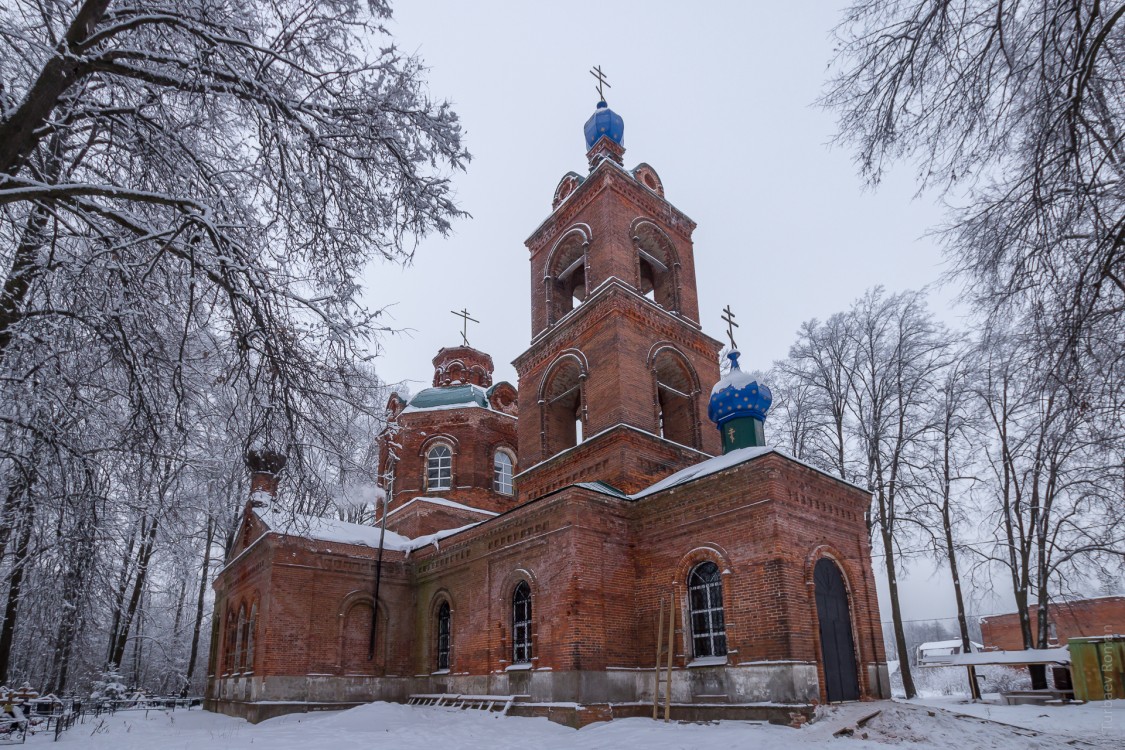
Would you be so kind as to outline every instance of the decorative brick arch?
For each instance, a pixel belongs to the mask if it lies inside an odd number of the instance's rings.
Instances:
[[[632,170],[633,175],[637,181],[663,198],[664,196],[664,190],[661,179],[654,169],[646,163],[641,163]]]
[[[686,587],[687,577],[695,566],[706,561],[714,562],[720,569],[724,577],[734,574],[735,568],[726,550],[720,545],[710,542],[706,542],[695,547],[682,556],[674,572],[673,585],[679,587]]]
[[[857,679],[861,696],[871,694],[864,667],[864,647],[858,626],[857,599],[856,593],[848,567],[844,563],[845,558],[834,545],[822,544],[812,549],[805,559],[804,572],[809,612],[811,618],[813,638],[813,645],[815,652],[820,702],[827,703],[827,693],[824,655],[821,647],[819,616],[817,611],[816,592],[814,576],[816,564],[822,559],[828,559],[836,566],[844,583],[848,598],[848,606],[857,673]],[[871,661],[876,661],[873,654]]]
[[[574,430],[574,421],[580,421],[584,427],[588,420],[586,392],[585,384],[589,373],[587,359],[580,350],[571,348],[560,352],[546,369],[538,387],[537,399],[540,422],[541,455],[546,459],[578,443]]]
[[[589,245],[593,238],[593,232],[589,225],[584,223],[576,223],[562,233],[553,245],[547,256],[547,260],[545,268],[545,274],[550,276],[553,266],[557,260],[556,256],[560,248],[577,239],[584,245]]]
[[[372,609],[374,598],[370,591],[354,590],[343,598],[338,608],[337,669],[340,674],[376,675],[385,672],[389,650],[389,618],[385,605],[381,602],[373,614],[376,619],[376,651],[373,660],[367,660],[371,622],[355,613],[358,608]]]
[[[445,433],[439,433],[428,436],[422,443],[419,450],[418,455],[424,458],[429,449],[436,443],[446,443],[453,451],[454,455],[457,455],[460,446],[457,438],[451,434]]]
[[[701,392],[700,380],[697,372],[686,355],[673,342],[661,341],[651,346],[645,367],[651,373],[653,419],[658,434],[674,442],[697,449],[702,449],[702,426],[700,418],[699,400]]]
[[[630,224],[629,236],[635,248],[634,259],[635,288],[642,296],[652,292],[654,301],[665,309],[677,312],[682,312],[681,269],[682,265],[679,253],[673,241],[651,218],[639,217]]]
[[[548,253],[544,269],[543,288],[547,327],[552,326],[572,309],[572,298],[578,292],[583,298],[588,290],[589,268],[589,248],[593,234],[588,224],[580,223],[572,226],[562,233]],[[574,266],[581,259],[579,266]]]

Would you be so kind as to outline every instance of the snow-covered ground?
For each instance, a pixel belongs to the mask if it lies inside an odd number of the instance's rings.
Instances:
[[[461,750],[560,750],[567,748],[629,750],[685,750],[706,747],[769,750],[829,746],[843,750],[859,750],[891,745],[958,749],[1023,750],[1125,747],[1125,702],[1054,707],[962,705],[954,698],[855,704],[825,710],[816,722],[800,729],[734,721],[705,724],[666,724],[645,719],[626,719],[597,724],[575,731],[542,719],[515,718],[470,711],[376,703],[343,712],[292,715],[252,725],[240,720],[200,711],[129,713],[89,720],[64,734],[60,747],[114,750],[289,750],[393,748],[397,750],[431,750],[450,748]],[[881,713],[849,737],[833,738],[835,732],[880,709]],[[51,736],[30,737],[27,744],[47,746]]]

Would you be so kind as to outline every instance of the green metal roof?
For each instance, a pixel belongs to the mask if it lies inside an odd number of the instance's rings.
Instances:
[[[408,406],[417,409],[428,409],[432,408],[474,404],[488,409],[488,402],[483,390],[471,384],[430,388],[422,390],[411,399]]]

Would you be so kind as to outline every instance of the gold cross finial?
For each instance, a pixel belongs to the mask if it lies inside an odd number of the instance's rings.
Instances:
[[[728,304],[722,312],[726,313],[722,316],[722,320],[727,323],[727,331],[730,342],[730,348],[733,350],[738,349],[733,335],[733,328],[740,326],[734,320],[735,316]]]
[[[590,74],[598,80],[598,85],[597,87],[600,100],[604,101],[605,97],[604,98],[603,86],[611,88],[611,85],[607,81],[605,74],[601,70],[600,65],[591,69]]]
[[[463,344],[466,346],[470,346],[467,337],[467,323],[471,321],[472,322],[479,323],[480,321],[471,317],[466,308],[459,312],[453,311],[450,313],[463,319],[463,332],[462,330]]]

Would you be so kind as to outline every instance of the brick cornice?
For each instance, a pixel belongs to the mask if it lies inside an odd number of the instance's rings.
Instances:
[[[655,340],[670,340],[703,356],[716,357],[723,344],[702,332],[699,324],[663,309],[638,294],[627,284],[619,279],[611,277],[596,289],[593,294],[566,318],[540,333],[523,353],[514,359],[512,363],[520,373],[526,372],[564,348],[575,345],[582,335],[614,312],[625,315],[652,332]]]
[[[638,182],[628,170],[604,159],[554,212],[535,229],[524,243],[533,254],[554,238],[560,228],[566,228],[605,188],[613,189],[642,208],[667,229],[673,231],[688,242],[696,225],[694,221],[668,201]]]

